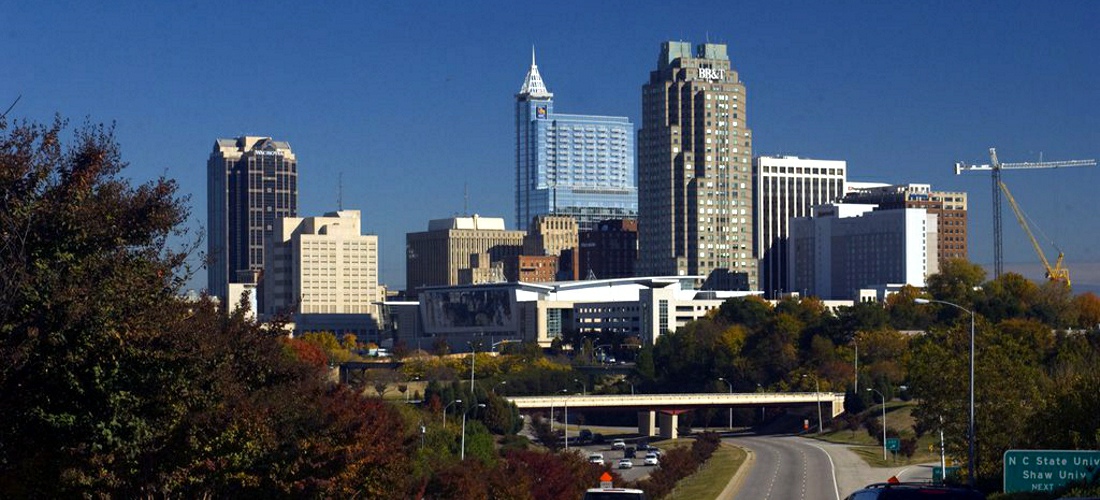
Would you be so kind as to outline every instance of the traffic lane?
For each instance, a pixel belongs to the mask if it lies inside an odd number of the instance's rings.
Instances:
[[[635,459],[631,459],[633,467],[629,469],[618,469],[618,461],[623,458],[625,454],[624,450],[617,450],[613,449],[608,445],[584,445],[580,446],[570,445],[570,451],[579,454],[587,459],[590,454],[594,453],[598,453],[602,454],[606,465],[616,472],[626,481],[636,481],[646,477],[658,467],[644,465],[644,452],[638,452]]]
[[[833,477],[833,467],[829,456],[822,450],[797,438],[786,436],[741,436],[726,439],[732,444],[751,450],[754,454],[754,461],[734,499],[770,500],[800,499],[807,500],[840,500]]]

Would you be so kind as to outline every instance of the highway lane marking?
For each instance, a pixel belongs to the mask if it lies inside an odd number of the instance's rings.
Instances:
[[[835,499],[840,500],[839,490],[838,483],[836,478],[836,474],[835,465],[831,456],[824,448],[816,443],[809,443],[815,447],[819,449],[827,457],[830,464],[831,473],[830,475],[833,481],[834,487]]]

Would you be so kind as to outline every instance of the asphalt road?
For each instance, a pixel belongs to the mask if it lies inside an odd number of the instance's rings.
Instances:
[[[788,436],[763,436],[747,435],[727,439],[733,444],[749,450],[752,455],[751,465],[747,462],[749,468],[733,498],[751,500],[839,500],[841,497],[834,479],[834,466],[828,453],[804,439]]]

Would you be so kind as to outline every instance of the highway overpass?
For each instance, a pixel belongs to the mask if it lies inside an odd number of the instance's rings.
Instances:
[[[702,393],[668,394],[606,395],[588,395],[578,394],[566,395],[507,397],[520,411],[567,409],[583,410],[588,409],[614,409],[638,411],[639,433],[643,435],[658,435],[658,422],[661,438],[676,438],[677,416],[682,412],[701,408],[762,407],[787,407],[792,406],[813,407],[820,404],[822,415],[836,416],[843,412],[844,393],[820,392],[762,393]],[[660,421],[655,423],[655,417]]]

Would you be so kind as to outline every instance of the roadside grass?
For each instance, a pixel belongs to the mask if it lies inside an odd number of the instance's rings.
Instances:
[[[865,428],[846,429],[827,432],[820,436],[810,436],[827,442],[852,445],[852,450],[872,467],[884,467],[934,462],[939,462],[939,449],[938,433],[927,433],[918,439],[914,455],[908,458],[900,454],[896,455],[892,452],[887,452],[887,460],[883,459],[882,446],[878,439],[869,435]],[[916,407],[916,402],[894,402],[886,403],[886,421],[889,427],[898,431],[899,435],[904,438],[915,438],[913,411]],[[867,409],[864,414],[870,416],[881,422],[882,405],[874,405]]]
[[[702,467],[692,475],[679,481],[673,491],[664,498],[672,500],[716,499],[729,483],[736,472],[743,464],[747,456],[745,450],[726,444],[722,444]]]

